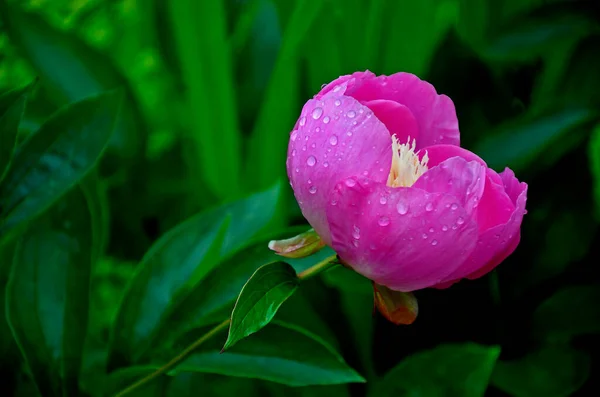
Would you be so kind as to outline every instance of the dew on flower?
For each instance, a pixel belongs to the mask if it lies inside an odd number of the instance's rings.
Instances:
[[[450,206],[451,210],[456,210],[458,207],[459,206],[455,203],[454,203]]]
[[[354,134],[350,131],[348,131],[347,134],[347,136],[351,136]]]
[[[352,111],[348,111],[346,115],[349,118],[354,118],[356,116],[356,112],[351,110]]]
[[[323,165],[323,167],[327,168],[329,165],[329,163],[328,162],[324,162]]]
[[[307,165],[311,167],[315,165],[316,163],[317,162],[315,157],[311,155],[311,156],[308,157],[306,161]]]
[[[429,229],[430,234],[431,233],[433,233],[435,229],[432,227]]]
[[[312,112],[312,118],[316,120],[320,118],[321,117],[323,113],[323,109],[320,107],[316,107]]]
[[[317,188],[314,186],[310,186],[309,189],[309,191],[311,194],[315,194],[317,192]]]
[[[464,224],[465,221],[463,217],[458,217],[456,222],[459,226],[460,225]]]
[[[348,178],[350,179],[346,179],[345,183],[347,187],[352,187],[356,185],[356,181],[354,179]]]
[[[381,205],[382,204],[383,205],[387,203],[387,201],[386,197],[382,196],[379,201]]]
[[[295,141],[297,138],[298,133],[297,130],[294,130],[291,135],[290,139],[293,141]]]
[[[354,224],[352,235],[353,238],[357,240],[360,239],[360,229],[355,225]]]
[[[397,212],[401,215],[405,215],[408,211],[409,207],[408,204],[405,203],[401,201],[400,200],[397,204]]]
[[[304,126],[306,123],[306,116],[305,118],[304,116],[300,118],[299,123],[300,126]]]
[[[388,217],[384,216],[383,216],[379,218],[378,223],[379,225],[383,227],[389,225],[390,221]]]
[[[291,153],[292,156],[295,156],[296,155],[296,151],[294,148]]]
[[[433,205],[430,201],[430,203],[427,203],[425,208],[427,212],[431,212],[433,209]]]
[[[334,103],[334,104],[336,107],[341,105],[341,101],[338,99],[336,99]]]
[[[422,236],[423,239],[427,239],[428,237],[429,236],[425,233],[423,233]]]
[[[443,225],[441,229],[443,232],[444,230],[444,232],[448,230],[448,229],[447,225]]]
[[[329,116],[325,116],[323,119],[323,123],[326,124],[328,124],[330,122],[330,118]]]
[[[434,246],[436,246],[438,243],[438,241],[434,239],[434,240],[431,241],[431,245]]]

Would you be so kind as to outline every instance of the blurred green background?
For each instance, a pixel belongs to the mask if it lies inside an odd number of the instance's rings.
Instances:
[[[0,324],[2,396],[111,395],[169,358],[213,324],[226,318],[244,281],[259,266],[272,258],[265,245],[272,236],[286,237],[307,228],[285,178],[287,139],[304,102],[335,77],[366,69],[381,75],[407,70],[427,80],[454,100],[460,122],[462,145],[480,155],[497,171],[509,165],[530,189],[520,248],[494,272],[476,281],[464,281],[447,290],[418,290],[420,314],[414,325],[396,327],[372,312],[372,292],[366,280],[335,270],[310,281],[282,307],[276,318],[311,331],[344,359],[304,357],[312,344],[275,325],[252,337],[226,363],[211,349],[192,357],[187,369],[159,379],[136,393],[143,396],[482,396],[549,397],[600,395],[600,351],[596,339],[600,329],[600,288],[598,223],[600,215],[600,7],[596,0],[37,0],[21,1],[0,0],[0,93],[27,85],[38,77],[20,125],[19,141],[32,134],[60,107],[113,88],[123,87],[126,98],[109,145],[96,167],[81,183],[92,218],[71,191],[49,210],[48,220],[66,217],[95,233],[88,265],[90,273],[64,275],[48,262],[62,246],[45,246],[30,235],[31,250],[40,249],[38,269],[21,291],[15,286],[0,298],[21,304],[23,336],[18,347],[4,318]],[[0,289],[5,290],[12,263],[16,273],[33,259],[13,254],[13,241],[0,250]],[[363,376],[368,382],[345,384],[336,365],[343,362]],[[89,298],[89,305],[79,309],[84,322],[68,318],[76,300]],[[68,351],[68,339],[85,338],[83,352]],[[202,274],[183,272],[184,264],[205,266]],[[66,364],[74,355],[82,358],[81,371]],[[293,266],[304,269],[317,260],[309,258]],[[27,230],[41,227],[36,217]],[[31,353],[25,362],[19,348]],[[68,262],[75,270],[85,265]]]

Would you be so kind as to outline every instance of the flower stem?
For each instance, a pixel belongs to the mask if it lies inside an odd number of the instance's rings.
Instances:
[[[194,351],[201,345],[228,327],[230,323],[231,319],[226,319],[196,340],[168,362],[148,375],[144,377],[117,393],[114,397],[122,397],[143,386],[175,367],[183,361]],[[297,274],[299,279],[306,279],[314,276],[328,268],[339,263],[336,255],[328,257],[309,268]]]

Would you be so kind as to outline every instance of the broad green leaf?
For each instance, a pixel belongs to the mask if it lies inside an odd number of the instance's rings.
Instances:
[[[508,122],[498,127],[495,132],[485,135],[475,148],[474,152],[478,153],[488,164],[492,168],[500,170],[507,166],[511,168],[517,173],[533,166],[539,167],[551,165],[568,150],[573,148],[574,145],[586,136],[576,129],[594,117],[595,112],[586,108],[572,108],[564,107],[554,111],[548,111],[538,116],[532,116],[528,115]]]
[[[266,187],[278,180],[285,177],[285,162],[287,142],[289,136],[285,131],[290,132],[299,113],[299,105],[297,101],[298,85],[298,69],[297,64],[300,46],[310,29],[324,2],[316,2],[309,0],[297,0],[286,27],[282,40],[282,45],[261,107],[255,123],[248,147],[246,169],[253,170],[251,181],[253,186]],[[291,6],[293,2],[286,2]]]
[[[580,285],[578,286],[568,286],[561,289],[541,304],[534,313],[532,329],[537,337],[543,337],[550,340],[563,340],[580,335],[600,333],[600,308],[598,304],[600,300],[600,289],[595,285]]]
[[[490,20],[490,16],[491,12],[490,7],[490,1],[471,0],[458,0],[458,20],[456,25],[456,29],[461,39],[475,49],[479,49],[484,45]]]
[[[591,360],[588,353],[575,350],[568,347],[545,347],[520,359],[509,361],[498,361],[492,375],[491,382],[494,386],[514,397],[567,397],[573,395],[585,382],[589,376]]]
[[[7,287],[7,316],[11,329],[39,390],[44,396],[78,396],[78,380],[87,326],[90,277],[95,240],[93,234],[92,220],[85,196],[79,187],[75,187],[22,235],[16,247],[13,269]]]
[[[182,72],[188,98],[188,106],[191,113],[193,128],[189,137],[194,146],[189,159],[196,163],[190,165],[193,171],[192,175],[199,173],[214,193],[221,198],[231,197],[240,191],[240,184],[242,180],[241,157],[241,135],[238,127],[231,56],[226,35],[226,17],[223,0],[209,2],[190,0],[181,0],[168,2],[168,8]],[[197,194],[205,194],[202,190],[198,190]]]
[[[41,79],[40,84],[51,91],[49,97],[56,106],[62,106],[116,88],[126,88],[126,100],[115,126],[115,132],[111,138],[110,147],[115,149],[123,158],[130,158],[141,152],[142,148],[144,121],[133,99],[133,92],[128,82],[109,58],[86,44],[71,34],[60,31],[53,27],[42,17],[33,13],[24,13],[18,4],[7,5],[7,0],[0,0],[0,19],[10,40],[38,73]]]
[[[10,91],[0,96],[0,182],[7,171],[16,145],[20,121],[24,112],[27,97],[33,84],[26,86],[26,87]]]
[[[589,167],[593,178],[593,191],[595,203],[595,211],[594,211],[596,220],[600,220],[600,123],[594,127],[588,146]]]
[[[0,357],[4,360],[8,359],[12,354],[15,346],[13,337],[5,315],[5,290],[12,266],[15,246],[15,244],[11,242],[10,244],[0,245]]]
[[[48,119],[38,131],[22,144],[15,153],[10,170],[0,185],[0,236],[5,237],[10,231],[41,214],[88,173],[100,158],[111,136],[120,106],[121,96],[117,90],[97,96],[88,98],[64,107]]]
[[[268,249],[269,237],[247,248],[223,262],[208,275],[205,280],[198,284],[187,296],[163,321],[154,340],[161,341],[162,346],[168,346],[172,341],[177,339],[187,331],[221,321],[229,317],[240,291],[253,273],[262,265],[279,261],[281,258]],[[316,254],[307,258],[287,260],[298,273],[333,254],[332,249],[326,248]],[[286,232],[269,236],[275,238],[281,238],[306,229],[305,225]]]
[[[116,366],[118,361],[136,361],[157,340],[158,334],[163,328],[173,329],[180,320],[171,320],[171,316],[189,318],[190,314],[182,315],[178,308],[187,301],[187,297],[199,289],[206,290],[210,283],[203,281],[226,256],[230,256],[243,247],[272,225],[280,203],[280,187],[277,185],[268,190],[238,201],[195,215],[169,231],[154,244],[143,258],[134,277],[128,287],[117,315],[112,331],[111,366]],[[199,307],[202,301],[195,301],[194,308]],[[223,224],[228,218],[231,223],[229,227]],[[242,287],[239,285],[236,295]]]
[[[294,293],[300,282],[293,267],[284,262],[276,262],[261,266],[250,278],[241,291],[232,313],[228,337],[222,350],[230,349],[235,343],[266,326],[272,319],[281,305]]]
[[[420,352],[405,358],[395,367],[387,373],[381,382],[376,384],[374,388],[370,391],[369,396],[392,397],[408,395],[421,396],[470,397],[483,397],[500,351],[499,347],[491,347],[469,343],[457,345],[441,345],[431,350]]]
[[[332,348],[317,336],[299,327],[279,322],[273,322],[259,332],[240,341],[227,352],[220,354],[222,342],[215,337],[202,346],[184,362],[170,373],[173,375],[188,372],[200,372],[247,378],[261,379],[293,386],[327,385],[360,382],[364,382],[363,378],[345,363],[342,357]],[[147,374],[158,366],[149,366],[128,368],[111,373],[104,384],[112,389],[115,383],[123,383],[122,379],[125,375],[132,381]],[[179,352],[178,348],[173,353],[173,356]]]

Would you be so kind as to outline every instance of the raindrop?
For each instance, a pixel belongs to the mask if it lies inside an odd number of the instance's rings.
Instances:
[[[306,161],[308,166],[313,167],[316,163],[317,162],[315,157],[311,155],[311,156],[308,157]]]
[[[305,141],[308,141],[309,139],[308,135],[306,136],[305,137]]]
[[[303,145],[302,150],[304,151],[308,150],[307,149],[306,145]]]
[[[291,135],[291,137],[290,137],[292,141],[295,141],[297,138],[298,133],[297,130],[294,130]]]
[[[352,237],[357,240],[360,239],[360,229],[356,226],[353,227]]]
[[[294,148],[291,153],[292,156],[295,156],[296,155],[296,151]]]
[[[358,240],[353,240],[353,244],[355,248],[356,246],[358,249],[359,244]]]
[[[320,118],[321,117],[323,113],[323,109],[320,107],[316,107],[312,112],[312,118],[316,120]]]
[[[351,136],[354,134],[350,131],[348,131],[347,134],[347,136]]]
[[[300,169],[299,171],[299,168],[296,168],[295,171],[297,173],[299,173]]]
[[[379,201],[381,205],[382,204],[383,205],[387,203],[387,201],[386,197],[381,196]]]
[[[341,105],[341,101],[338,99],[336,99],[334,103],[336,105],[334,106],[339,106]]]
[[[317,192],[317,188],[314,186],[310,186],[309,189],[309,193],[314,194]]]
[[[339,91],[341,88],[341,86],[337,85],[336,85],[333,90],[334,93]]]
[[[329,139],[329,143],[333,146],[337,145],[338,139],[336,135],[332,135]]]
[[[378,224],[383,227],[389,225],[390,221],[388,217],[383,216],[379,218]]]
[[[347,115],[348,118],[354,118],[356,116],[356,112],[351,110],[352,111],[348,111],[346,115]]]
[[[407,204],[401,201],[397,203],[397,210],[400,215],[405,215],[408,211],[409,208]]]
[[[463,223],[465,222],[463,217],[458,217],[456,223],[459,225],[465,224]]]
[[[300,126],[304,126],[306,122],[306,116],[305,118],[304,116],[300,118],[299,123]]]
[[[453,210],[456,210],[458,207],[459,206],[455,203],[453,203],[450,208]]]
[[[445,225],[443,225],[441,229],[443,230],[441,231],[445,231],[444,232],[448,230],[448,227]]]
[[[323,165],[323,167],[327,168],[329,166],[328,162],[324,162]]]
[[[438,243],[438,241],[434,239],[434,240],[431,241],[431,245],[434,246],[436,246]]]
[[[422,236],[423,239],[427,239],[428,237],[429,236],[425,233],[423,233]]]
[[[427,203],[425,208],[427,212],[431,212],[433,209],[433,204],[431,203]]]
[[[365,176],[367,176],[369,174],[368,171],[364,171],[363,174]],[[351,149],[351,146],[350,147]]]
[[[333,206],[337,205],[337,201],[335,200],[331,200],[330,204]]]
[[[330,119],[330,118],[331,117],[327,116],[323,118],[323,123],[325,124],[329,123]]]
[[[322,130],[318,127],[316,127],[315,130],[316,133],[318,133]]]
[[[352,187],[356,185],[356,181],[353,179],[346,179],[345,183],[347,187]]]
[[[311,146],[311,148],[314,148],[312,149],[316,148],[316,143],[313,143]]]
[[[430,233],[433,233],[434,232],[434,228],[432,226],[429,230]]]

